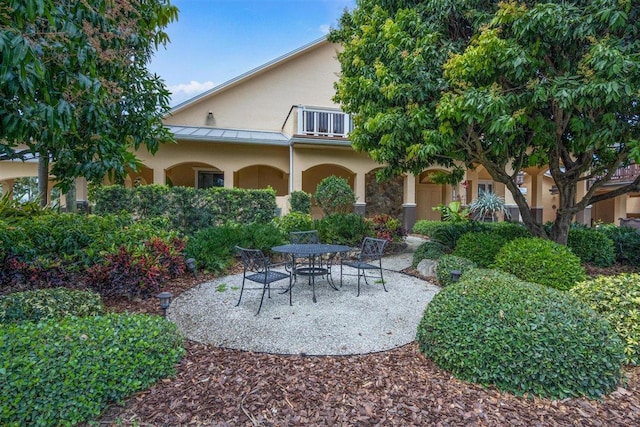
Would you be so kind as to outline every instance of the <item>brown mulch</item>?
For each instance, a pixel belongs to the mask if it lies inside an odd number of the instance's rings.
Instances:
[[[601,400],[567,399],[559,401],[517,396],[457,380],[420,354],[415,343],[393,350],[369,355],[312,357],[274,355],[223,349],[187,340],[185,344],[187,353],[178,366],[176,377],[162,380],[148,390],[136,394],[121,405],[113,405],[94,426],[268,426],[302,425],[389,426],[623,426],[640,425],[640,368],[626,370],[627,381],[616,391]],[[142,301],[106,300],[109,310],[160,314],[158,302],[153,300]],[[200,276],[198,280],[186,276],[172,282],[168,288],[176,295],[214,276]]]

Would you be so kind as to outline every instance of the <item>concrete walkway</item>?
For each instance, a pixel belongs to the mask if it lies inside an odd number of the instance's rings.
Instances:
[[[200,285],[180,295],[170,306],[167,317],[176,323],[188,338],[226,348],[282,354],[339,355],[359,354],[382,351],[404,345],[414,340],[417,326],[428,303],[439,290],[438,286],[399,272],[411,265],[413,252],[423,240],[409,236],[407,252],[383,258],[384,277],[388,292],[384,292],[381,283],[361,284],[361,295],[357,297],[357,277],[345,276],[343,286],[336,291],[320,278],[316,285],[317,303],[312,302],[311,289],[304,280],[293,287],[293,306],[289,306],[289,295],[279,293],[288,283],[284,281],[275,284],[270,299],[266,298],[260,314],[256,315],[262,290],[245,288],[240,306],[236,307],[242,281],[242,274],[220,278]],[[335,282],[339,282],[339,272],[334,274]],[[256,284],[249,282],[254,289]]]

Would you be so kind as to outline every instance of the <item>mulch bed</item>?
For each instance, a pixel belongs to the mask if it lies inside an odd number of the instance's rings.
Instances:
[[[136,394],[121,405],[113,405],[97,423],[102,426],[280,426],[291,425],[426,426],[623,426],[640,425],[640,368],[626,370],[627,380],[618,390],[599,401],[583,399],[568,399],[557,401],[528,397],[520,397],[457,380],[420,354],[415,342],[394,350],[368,355],[315,357],[274,355],[223,349],[187,340],[185,344],[187,353],[178,366],[176,378],[164,379],[148,390]],[[105,300],[109,310],[160,314],[158,302],[152,299],[143,301]],[[172,282],[168,288],[176,295],[214,276],[201,276],[198,280],[185,276]]]

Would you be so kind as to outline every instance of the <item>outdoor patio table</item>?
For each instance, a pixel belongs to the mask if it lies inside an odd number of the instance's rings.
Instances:
[[[316,243],[312,244],[288,244],[272,247],[272,251],[280,253],[290,254],[294,254],[299,257],[309,257],[308,265],[299,267],[293,265],[291,270],[296,269],[291,273],[299,274],[305,276],[309,276],[312,285],[313,297],[313,303],[317,302],[315,291],[315,276],[330,275],[330,269],[316,264],[316,258],[325,254],[334,254],[347,252],[354,249],[345,245],[327,244]],[[329,277],[328,282],[335,290],[338,290]]]

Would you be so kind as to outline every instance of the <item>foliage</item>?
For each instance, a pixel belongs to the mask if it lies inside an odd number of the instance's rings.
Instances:
[[[597,398],[616,389],[621,378],[621,366],[624,356],[622,343],[608,322],[570,295],[547,287],[521,281],[513,276],[494,270],[472,270],[465,273],[459,282],[445,288],[430,302],[418,327],[417,338],[421,351],[438,365],[458,378],[484,385],[495,385],[498,389],[519,395],[528,394],[555,399],[583,396]]]
[[[88,316],[101,314],[103,310],[103,304],[100,296],[94,292],[74,290],[63,288],[54,288],[12,293],[8,295],[0,297],[0,323],[15,323],[25,321],[37,321],[52,319],[59,319],[65,316]]]
[[[487,191],[489,192],[481,192],[478,198],[474,199],[469,206],[469,209],[474,216],[474,219],[482,221],[489,217],[492,222],[497,222],[497,214],[502,214],[506,217],[508,217],[509,213],[506,207],[504,199],[493,192]]]
[[[95,203],[94,212],[98,214],[119,213],[124,210],[141,219],[164,217],[168,220],[172,229],[190,235],[201,229],[215,225],[220,225],[233,220],[242,223],[259,222],[266,223],[272,221],[277,206],[274,189],[249,189],[227,188],[189,189],[182,187],[169,187],[162,185],[154,184],[150,185],[127,188],[120,186],[102,186],[92,189],[91,198]]]
[[[413,255],[412,267],[416,268],[419,263],[424,259],[439,260],[442,256],[446,254],[448,250],[445,246],[438,242],[434,241],[426,241],[418,246]]]
[[[353,206],[356,201],[355,193],[345,178],[334,176],[332,175],[325,178],[318,184],[314,198],[316,202],[326,215],[339,214],[345,214],[353,212]]]
[[[441,243],[451,251],[456,247],[458,240],[461,236],[469,232],[476,231],[481,231],[485,229],[486,224],[475,221],[466,221],[464,222],[443,222],[441,226],[432,231],[431,238],[433,240]]]
[[[18,220],[21,218],[34,216],[50,212],[49,208],[43,208],[38,200],[34,200],[23,202],[13,197],[14,196],[12,192],[7,192],[0,197],[0,219],[9,222],[13,222]]]
[[[235,254],[234,247],[240,244],[241,234],[239,224],[229,224],[209,227],[196,232],[188,241],[185,250],[185,256],[196,260],[199,268],[216,273],[222,272],[232,264]]]
[[[328,40],[342,44],[343,50],[338,53],[341,69],[335,100],[355,119],[350,139],[355,149],[368,152],[374,160],[385,165],[384,174],[391,176],[407,170],[417,174],[431,166],[461,169],[473,165],[483,166],[495,182],[503,183],[513,196],[524,222],[533,235],[566,244],[570,219],[588,205],[639,189],[640,177],[614,191],[599,192],[620,166],[640,161],[640,132],[637,97],[640,90],[640,39],[636,36],[640,31],[640,4],[636,2],[550,0],[546,2],[468,2],[453,0],[438,2],[360,0],[353,10],[345,11],[338,28],[331,32]],[[518,172],[527,167],[548,168],[559,191],[559,201],[552,233],[548,234],[536,220],[525,197],[515,183]],[[583,197],[576,197],[578,184],[593,177],[593,184]]]
[[[571,289],[571,293],[605,318],[619,334],[625,346],[626,363],[635,366],[640,365],[640,274],[622,274],[615,276],[602,276],[579,283]]]
[[[256,248],[261,250],[264,252],[270,252],[270,248],[274,246],[281,245],[288,241],[288,234],[284,234],[276,224],[272,223],[263,223],[254,222],[245,225],[241,227],[241,236],[240,245],[249,248]]]
[[[577,283],[586,279],[585,269],[580,263],[580,259],[566,247],[551,241],[538,238],[519,238],[505,244],[496,256],[495,267],[512,274],[523,280],[544,285],[561,290],[567,290],[571,288]]]
[[[488,232],[471,232],[465,234],[460,237],[454,250],[453,255],[469,259],[475,263],[480,267],[486,268],[492,266],[499,251],[509,240],[499,234]]]
[[[583,263],[589,263],[599,267],[608,267],[614,264],[616,259],[613,241],[597,228],[577,228],[575,229],[570,229],[568,238],[567,245],[572,251],[575,254],[580,258]]]
[[[506,238],[508,240],[512,240],[516,238],[523,237],[532,237],[531,233],[528,230],[525,226],[521,223],[502,221],[503,222],[489,223],[485,224],[484,231],[499,235]]]
[[[360,215],[353,212],[348,214],[334,214],[326,216],[322,219],[316,220],[314,229],[318,229],[320,241],[324,243],[341,244],[355,247],[359,247],[362,241],[366,236],[374,237],[374,233],[369,222],[368,222]]]
[[[440,211],[441,213],[442,221],[455,223],[460,222],[465,222],[469,220],[470,209],[462,207],[461,201],[453,201],[446,205],[440,204],[432,208],[435,211]]]
[[[96,418],[109,405],[147,388],[158,380],[175,374],[175,365],[184,353],[180,336],[175,325],[160,317],[136,314],[109,314],[104,316],[82,317],[69,317],[37,323],[28,322],[20,324],[0,325],[0,370],[3,379],[0,383],[0,393],[3,397],[0,407],[0,425],[28,425],[32,426],[73,425]]]
[[[163,125],[161,119],[169,110],[169,93],[161,79],[147,70],[146,66],[152,58],[154,48],[167,43],[168,37],[164,30],[177,16],[178,9],[167,0],[94,0],[75,2],[62,2],[54,0],[6,0],[0,7],[3,22],[0,44],[3,48],[3,60],[0,65],[0,115],[2,122],[0,129],[0,153],[20,159],[24,154],[13,150],[24,143],[28,153],[40,155],[40,161],[46,162],[50,155],[54,162],[50,172],[63,187],[68,187],[76,176],[83,176],[92,181],[100,181],[108,172],[123,178],[128,168],[136,169],[138,162],[132,152],[143,145],[153,154],[161,143],[174,140],[171,134]]]
[[[390,242],[401,242],[406,235],[406,230],[403,228],[401,223],[398,219],[394,218],[387,214],[378,214],[366,219],[370,224],[376,238],[385,239]]]
[[[452,284],[451,271],[457,270],[463,273],[479,266],[473,261],[463,257],[454,255],[444,255],[439,261],[436,267],[436,277],[440,286],[444,287]]]
[[[303,191],[292,191],[290,195],[291,212],[296,212],[304,214],[311,214],[311,195]]]
[[[620,227],[613,225],[608,225],[597,228],[613,241],[616,255],[616,261],[625,264],[636,266],[640,266],[640,232],[635,228],[624,226],[625,227]]]
[[[414,233],[424,235],[430,237],[434,230],[438,228],[442,223],[442,221],[428,220],[419,220],[415,222],[412,231]]]
[[[314,221],[310,214],[293,211],[281,217],[274,218],[274,222],[283,234],[287,235],[293,231],[308,231],[313,229],[314,225]]]

